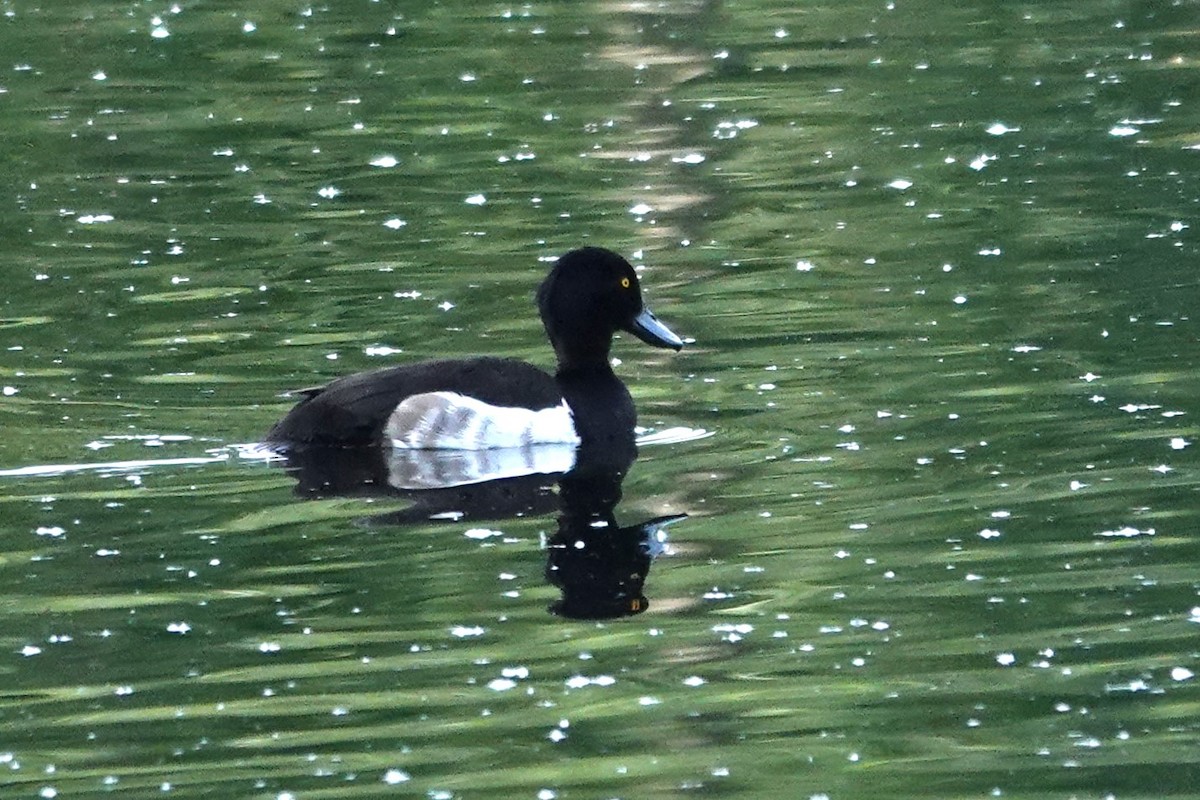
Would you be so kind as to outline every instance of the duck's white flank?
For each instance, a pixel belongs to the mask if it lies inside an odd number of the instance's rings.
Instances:
[[[541,444],[578,444],[580,440],[573,424],[572,413],[565,400],[557,406],[537,411],[519,407],[492,406],[472,397],[452,392],[434,392],[409,396],[397,406],[389,417],[384,432],[395,446],[416,449],[478,450],[527,446]]]
[[[546,475],[569,472],[575,465],[576,445],[564,443],[547,443],[528,447],[470,450],[420,450],[404,447],[392,447],[387,455],[389,485],[402,490],[426,490],[453,487],[537,474]]]

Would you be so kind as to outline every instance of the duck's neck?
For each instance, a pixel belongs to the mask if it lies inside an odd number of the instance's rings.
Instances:
[[[569,345],[562,341],[552,341],[558,363],[557,374],[561,376],[572,373],[593,375],[604,374],[612,374],[610,357],[611,337],[575,342]]]
[[[560,353],[556,372],[556,376],[560,381],[575,378],[585,378],[593,380],[602,379],[608,379],[617,380],[606,352],[602,357],[591,356],[585,357],[567,357]]]
[[[575,427],[584,445],[614,446],[633,442],[636,413],[632,399],[627,389],[614,373],[607,359],[601,360],[589,359],[585,361],[560,362],[555,376],[561,391],[572,411]]]

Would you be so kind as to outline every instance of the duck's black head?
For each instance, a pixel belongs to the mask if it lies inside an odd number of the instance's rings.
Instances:
[[[607,364],[613,333],[627,331],[650,345],[679,350],[684,343],[643,305],[639,283],[633,267],[617,253],[599,247],[585,247],[568,252],[559,259],[536,293],[539,311],[548,336],[560,360],[560,368],[602,363]]]

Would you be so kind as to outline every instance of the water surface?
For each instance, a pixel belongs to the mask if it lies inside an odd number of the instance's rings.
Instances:
[[[0,313],[0,673],[0,767],[12,796],[569,798],[1194,797],[1199,780],[1196,399],[1197,58],[1194,5],[1086,1],[1029,4],[851,3],[338,4],[5,6],[0,26],[0,98],[5,292]],[[426,358],[493,352],[551,365],[531,297],[551,258],[584,242],[618,249],[637,264],[654,311],[693,342],[677,356],[622,337],[614,350],[648,433],[690,429],[644,445],[619,484],[618,526],[688,514],[651,535],[636,613],[600,621],[553,613],[564,592],[546,577],[562,510],[552,477],[522,488],[513,511],[413,520],[411,494],[311,492],[250,447],[292,403],[282,393],[351,371]]]

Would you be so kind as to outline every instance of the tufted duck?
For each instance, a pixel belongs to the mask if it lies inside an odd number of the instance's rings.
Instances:
[[[537,306],[559,364],[554,376],[520,360],[491,357],[423,362],[348,375],[320,388],[301,390],[305,397],[268,433],[267,442],[287,446],[310,444],[347,446],[385,444],[408,448],[477,450],[538,444],[631,445],[637,415],[629,392],[612,371],[609,355],[613,334],[625,330],[651,345],[679,350],[683,343],[643,305],[638,280],[632,266],[618,254],[598,247],[583,247],[560,257],[537,292]]]

